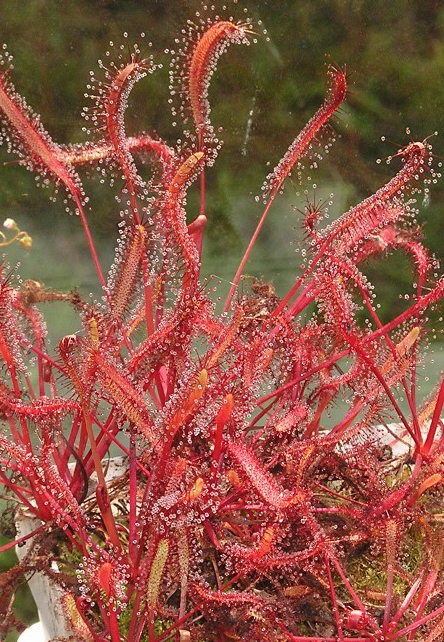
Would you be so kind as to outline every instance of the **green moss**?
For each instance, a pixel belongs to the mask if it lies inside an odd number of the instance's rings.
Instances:
[[[127,639],[130,624],[133,611],[134,598],[132,598],[126,608],[120,616],[119,621],[119,627],[121,634],[122,639]],[[159,620],[161,619],[155,621],[154,628],[156,637],[163,633],[167,629],[172,626],[173,622],[168,620]],[[147,629],[142,635],[139,642],[148,642],[148,634]]]
[[[387,566],[385,548],[383,542],[378,550],[371,551],[347,561],[345,570],[349,580],[360,596],[365,596],[367,590],[385,593],[387,586]],[[409,574],[414,575],[418,570],[426,554],[425,543],[422,530],[417,526],[413,526],[410,530],[403,534],[401,545],[396,557],[398,564]],[[395,572],[393,584],[393,590],[394,594],[404,597],[410,586],[409,582],[401,577],[399,573]],[[344,587],[342,596],[346,601],[350,598]]]

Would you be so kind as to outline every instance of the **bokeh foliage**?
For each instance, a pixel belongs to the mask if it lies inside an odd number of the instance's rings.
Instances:
[[[227,263],[216,258],[229,252],[239,255],[261,210],[252,197],[259,192],[263,177],[275,165],[294,136],[322,101],[326,83],[325,64],[332,60],[347,66],[352,84],[348,101],[335,129],[342,135],[313,180],[335,193],[335,214],[373,192],[396,170],[374,161],[396,152],[396,145],[381,141],[381,135],[401,145],[407,141],[406,125],[417,140],[439,130],[444,109],[444,6],[437,0],[395,0],[391,2],[360,0],[246,0],[239,3],[269,31],[269,43],[262,36],[249,50],[233,47],[221,62],[210,91],[214,122],[222,127],[225,144],[216,167],[207,177],[212,189],[208,205],[210,216],[208,255],[209,273],[215,265],[223,271]],[[140,32],[147,34],[145,43],[152,40],[156,61],[165,63],[163,68],[137,86],[131,98],[126,124],[129,133],[144,129],[173,142],[181,132],[172,126],[167,102],[169,57],[164,50],[172,48],[183,24],[202,6],[200,0],[99,0],[9,0],[1,4],[1,37],[15,58],[14,82],[43,120],[54,139],[61,143],[85,140],[80,114],[90,69],[97,69],[96,60],[103,57],[110,39],[117,44],[124,42],[123,31],[129,32],[127,42],[141,41]],[[46,191],[33,189],[33,177],[12,163],[0,168],[2,207],[6,215],[14,214],[32,234],[47,230],[65,232],[66,221],[60,221],[60,208],[48,203]],[[266,260],[280,283],[285,283],[285,272],[297,265],[287,239],[301,223],[293,210],[304,202],[289,184],[286,197],[269,222],[259,246],[264,254],[255,254],[249,272],[271,274],[263,266]],[[91,224],[100,243],[115,235],[119,209],[105,187],[96,182],[87,186],[92,202]],[[409,281],[402,276],[410,267],[399,255],[385,262],[382,269],[369,267],[370,274],[380,288],[382,307],[396,308],[396,294]],[[442,258],[444,252],[440,240],[444,235],[443,190],[439,185],[433,189],[430,203],[420,209],[428,246]],[[281,260],[274,264],[270,259],[277,242],[282,244]],[[439,136],[433,140],[437,155],[443,155],[443,141]],[[251,110],[250,138],[244,143]],[[229,279],[231,272],[227,268],[221,276]],[[239,17],[242,13],[240,5],[234,11]]]

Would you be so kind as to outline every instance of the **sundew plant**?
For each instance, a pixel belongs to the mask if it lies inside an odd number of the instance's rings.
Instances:
[[[184,28],[173,46],[169,100],[175,121],[185,125],[180,141],[165,141],[144,131],[127,133],[124,120],[128,97],[136,82],[148,82],[156,69],[155,56],[136,47],[110,48],[87,84],[89,103],[84,109],[87,143],[63,146],[54,142],[36,114],[14,88],[11,55],[4,48],[0,78],[1,138],[21,165],[53,189],[62,209],[78,214],[104,296],[98,301],[55,291],[36,281],[21,282],[3,259],[0,286],[0,479],[9,510],[25,511],[39,521],[34,531],[2,547],[27,544],[27,554],[0,578],[0,635],[17,625],[12,603],[18,584],[36,573],[46,574],[63,592],[64,618],[74,640],[88,642],[233,642],[335,642],[440,641],[444,635],[443,514],[444,441],[441,419],[444,381],[424,400],[417,389],[417,371],[429,314],[444,296],[444,281],[436,261],[422,244],[415,218],[417,195],[439,177],[429,140],[409,140],[392,155],[393,177],[375,193],[329,222],[328,205],[311,199],[297,215],[304,230],[300,271],[288,293],[278,296],[271,282],[246,277],[247,258],[289,175],[302,186],[333,141],[334,118],[348,96],[345,67],[329,65],[325,99],[266,179],[257,203],[259,221],[223,303],[214,303],[215,281],[202,279],[200,271],[203,238],[206,227],[205,174],[216,162],[221,143],[210,117],[209,84],[217,63],[230,45],[246,46],[263,40],[262,30],[235,4],[203,9]],[[414,293],[403,312],[384,324],[378,315],[374,289],[362,271],[367,259],[399,251],[409,255]],[[120,230],[115,259],[107,275],[100,264],[87,221],[95,213],[82,184],[82,176],[98,174],[120,201]],[[83,330],[63,337],[55,350],[48,345],[43,314],[50,302],[63,300],[77,312]],[[6,219],[3,246],[14,239],[29,249],[33,240],[11,219]],[[126,462],[119,477],[106,477],[111,449],[118,449]],[[200,192],[200,211],[185,210],[189,187]],[[331,407],[346,398],[342,417],[327,429]]]

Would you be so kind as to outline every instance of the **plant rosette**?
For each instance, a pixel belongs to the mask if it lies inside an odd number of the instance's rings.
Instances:
[[[54,638],[65,638],[73,635],[74,631],[71,624],[67,619],[62,605],[64,592],[60,585],[50,579],[45,573],[37,572],[27,581],[38,610],[39,621],[26,629],[19,637],[17,642],[49,642]],[[375,440],[381,439],[382,451],[386,460],[387,478],[391,478],[395,473],[402,474],[403,468],[411,459],[415,445],[413,440],[402,425],[397,423],[378,425],[373,428]],[[126,484],[128,480],[128,459],[124,457],[113,457],[107,463],[105,476],[107,484],[112,486],[114,482],[124,488],[119,497],[118,503],[112,502],[113,515],[117,515],[122,512],[122,504],[125,511],[128,507]],[[42,523],[30,514],[27,510],[21,507],[16,513],[15,521],[18,538],[24,537],[38,528]],[[32,547],[32,537],[20,546],[16,546],[16,550],[19,560],[23,560],[28,552]],[[89,480],[87,499],[93,497],[97,486],[97,476],[93,473]],[[58,562],[52,561],[51,569],[56,575],[59,571]],[[423,428],[423,437],[426,437],[430,421]],[[438,431],[437,438],[441,438],[441,430]],[[70,463],[69,468],[73,471],[74,465]],[[352,613],[355,616],[362,611],[356,611]]]

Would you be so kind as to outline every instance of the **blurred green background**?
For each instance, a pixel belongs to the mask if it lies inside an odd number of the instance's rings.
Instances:
[[[215,273],[228,281],[262,209],[254,200],[266,175],[276,164],[296,134],[322,102],[327,84],[326,64],[331,60],[348,67],[350,87],[347,103],[333,127],[341,135],[315,174],[305,173],[303,188],[316,184],[319,199],[334,192],[332,215],[337,215],[377,189],[400,167],[398,163],[376,165],[376,158],[386,158],[409,140],[405,132],[407,126],[416,140],[440,130],[444,104],[444,7],[436,0],[365,1],[361,0],[280,0],[255,2],[246,0],[225,13],[241,17],[244,5],[256,25],[260,20],[269,33],[269,42],[262,36],[250,47],[232,46],[221,59],[210,89],[213,124],[223,128],[224,145],[215,167],[207,171],[209,219],[204,273]],[[81,110],[89,101],[84,96],[90,70],[98,71],[97,59],[104,57],[110,39],[116,44],[124,43],[123,32],[128,32],[128,43],[137,42],[145,49],[139,33],[145,31],[156,60],[165,66],[140,82],[132,92],[126,118],[127,133],[142,131],[155,132],[172,144],[180,134],[179,126],[174,129],[168,103],[168,57],[164,49],[173,48],[182,27],[201,5],[197,0],[74,0],[8,0],[0,3],[0,34],[14,58],[13,82],[39,115],[53,138],[60,143],[83,141]],[[36,239],[32,251],[25,255],[20,247],[12,255],[12,262],[20,259],[23,278],[33,277],[59,289],[79,286],[85,293],[96,287],[79,222],[65,214],[59,200],[55,204],[48,201],[51,190],[35,190],[33,176],[14,163],[0,166],[0,202],[5,216],[12,216]],[[297,187],[288,182],[285,194],[276,205],[249,264],[248,272],[274,279],[281,292],[292,281],[298,261],[293,242],[300,237],[301,220],[294,208],[303,205],[304,196],[296,197]],[[119,209],[107,184],[85,178],[85,188],[92,201],[88,216],[105,265],[110,261]],[[391,315],[400,308],[398,293],[406,290],[412,278],[407,260],[401,254],[368,269],[380,293],[382,307]],[[430,201],[419,207],[428,246],[441,258],[444,217],[440,215],[444,198],[443,183],[433,188]],[[432,138],[435,153],[442,157],[444,149],[442,136]],[[196,205],[196,191],[190,193],[190,218]],[[0,160],[13,161],[2,148]],[[394,143],[380,141],[383,135]]]
[[[296,209],[304,205],[304,188],[312,195],[312,184],[316,182],[318,199],[334,194],[331,212],[334,217],[376,190],[393,175],[400,165],[375,164],[376,159],[389,156],[408,141],[406,126],[417,141],[440,130],[444,106],[444,2],[430,0],[245,0],[220,12],[242,18],[244,6],[260,32],[266,27],[269,40],[260,35],[257,43],[247,48],[234,46],[221,59],[210,89],[213,124],[223,128],[224,145],[215,166],[207,171],[209,226],[203,268],[204,275],[216,274],[222,281],[221,292],[226,290],[262,209],[255,200],[265,175],[273,169],[299,130],[317,109],[325,95],[328,61],[347,66],[351,85],[348,100],[333,128],[340,136],[316,173],[306,171],[302,186],[288,182],[284,195],[279,197],[245,272],[274,281],[281,295],[293,284],[300,256],[294,253],[301,236],[301,221]],[[84,96],[90,70],[97,70],[97,59],[103,57],[110,40],[119,45],[128,31],[128,43],[138,42],[146,50],[139,34],[145,31],[156,60],[165,66],[139,83],[131,95],[125,123],[129,134],[145,130],[173,143],[180,135],[180,127],[173,128],[168,102],[168,48],[174,48],[185,20],[194,18],[202,3],[192,0],[4,0],[0,1],[0,42],[6,42],[15,62],[11,78],[18,92],[25,96],[55,140],[60,143],[85,141],[80,113],[87,100]],[[24,278],[36,279],[53,288],[67,290],[75,286],[84,294],[99,291],[78,219],[65,213],[60,196],[55,203],[49,201],[53,189],[36,189],[34,177],[16,163],[3,146],[0,150],[0,218],[12,217],[33,236],[34,244],[29,252],[16,245],[7,252],[10,265]],[[89,221],[105,269],[111,262],[120,212],[113,190],[83,173],[86,191],[90,199]],[[366,270],[377,290],[383,320],[395,316],[404,305],[399,296],[411,292],[412,273],[408,260],[401,253],[368,265]],[[426,243],[441,260],[444,256],[444,181],[432,188],[430,200],[418,202]],[[62,304],[55,305],[48,320],[52,342],[77,328],[74,314]],[[432,138],[436,156],[444,156],[443,136]],[[189,214],[191,219],[197,207],[197,189],[190,193]],[[32,609],[21,596],[22,617],[29,620]],[[12,563],[12,555],[0,555],[0,566]],[[443,362],[439,352],[435,357],[434,369]]]

